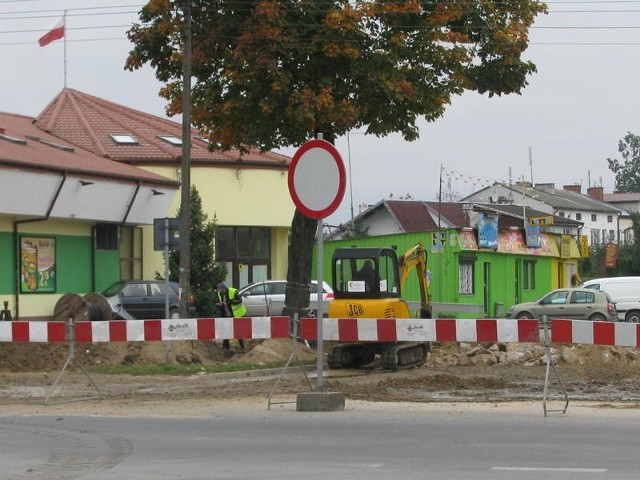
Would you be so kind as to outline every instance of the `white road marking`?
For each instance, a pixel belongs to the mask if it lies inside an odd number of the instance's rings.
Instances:
[[[510,471],[530,471],[553,472],[561,472],[584,473],[603,473],[609,470],[605,468],[563,468],[541,467],[492,467],[491,470]]]

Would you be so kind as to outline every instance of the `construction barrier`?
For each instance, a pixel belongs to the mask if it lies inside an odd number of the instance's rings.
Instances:
[[[640,345],[640,324],[621,322],[594,322],[582,320],[571,320],[553,319],[550,321],[551,335],[551,341],[555,343],[564,343],[617,346],[638,348]]]
[[[92,322],[84,321],[74,323],[75,342],[117,342],[195,340],[242,339],[290,338],[289,316],[270,317],[218,318],[190,319],[139,320],[119,320]],[[49,343],[66,342],[70,339],[66,323],[60,322],[29,322],[15,321],[0,323],[0,342],[44,342]]]
[[[408,341],[413,342],[474,342],[531,343],[541,342],[539,321],[535,319],[347,319],[324,318],[323,323],[323,340],[349,342],[377,341],[382,342]],[[80,343],[191,340],[252,339],[290,338],[290,318],[284,316],[266,317],[142,320],[118,320],[94,322],[84,321],[74,323],[75,341]],[[551,342],[632,347],[640,347],[640,324],[617,322],[594,322],[582,320],[551,319],[549,323]],[[0,322],[0,342],[53,343],[68,341],[67,325],[62,322],[22,321]],[[317,340],[317,319],[304,317],[301,321],[301,340]]]
[[[528,343],[540,341],[539,320],[489,319],[336,319],[328,318],[323,320],[323,340],[350,342],[376,341],[381,342],[481,342]],[[301,335],[304,340],[317,340],[317,319],[303,318],[301,322]]]
[[[568,395],[552,358],[551,343],[621,346],[637,348],[640,344],[640,324],[616,322],[594,322],[582,320],[542,319],[542,336],[539,321],[534,319],[399,319],[323,318],[323,340],[343,342],[411,342],[543,343],[547,348],[547,369],[543,402],[545,417],[550,410],[547,409],[547,392],[551,368],[556,373],[565,397],[565,405],[561,412],[565,413],[568,405]],[[76,362],[95,388],[100,396],[100,391],[84,368],[75,357],[74,348],[76,343],[195,340],[254,339],[293,339],[292,352],[287,367],[295,355],[296,341],[317,341],[317,318],[304,318],[299,321],[299,328],[288,316],[265,317],[139,320],[88,321],[74,322],[72,318],[66,323],[60,322],[22,321],[0,322],[0,342],[45,343],[67,342],[70,354],[45,401],[46,404],[66,368],[72,361]]]

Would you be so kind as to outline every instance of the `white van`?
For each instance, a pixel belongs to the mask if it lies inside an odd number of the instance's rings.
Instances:
[[[581,286],[584,288],[590,288],[605,291],[611,298],[615,304],[618,312],[619,320],[634,323],[640,323],[640,276],[629,276],[627,277],[612,277],[592,279],[584,282]]]

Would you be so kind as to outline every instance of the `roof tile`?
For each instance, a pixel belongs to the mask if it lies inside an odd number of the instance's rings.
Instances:
[[[115,178],[123,180],[143,181],[155,184],[169,185],[178,187],[178,182],[151,172],[126,164],[108,160],[76,146],[67,141],[45,132],[36,126],[33,118],[21,115],[0,112],[0,124],[3,128],[5,134],[0,137],[0,165],[4,165],[81,174],[86,175]],[[24,144],[10,141],[8,137],[24,140]],[[52,144],[68,147],[72,147],[72,151],[55,147]]]
[[[72,89],[64,88],[58,95],[43,111],[37,118],[35,122],[37,126],[73,144],[114,160],[133,164],[164,163],[173,163],[180,162],[182,150],[181,145],[173,145],[161,139],[158,135],[171,135],[182,138],[182,125],[173,121],[152,115],[100,98]],[[237,150],[225,151],[211,151],[207,142],[201,139],[207,135],[192,128],[191,141],[191,162],[196,163],[205,163],[215,165],[235,165],[242,164],[287,170],[290,162],[290,157],[272,152],[261,152],[255,148],[244,154]],[[131,135],[138,140],[138,144],[117,144],[110,134]]]

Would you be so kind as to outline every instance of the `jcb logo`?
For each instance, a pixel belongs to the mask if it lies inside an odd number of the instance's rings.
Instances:
[[[357,317],[363,315],[364,311],[363,307],[361,305],[357,304],[347,304],[347,312],[350,317]]]

